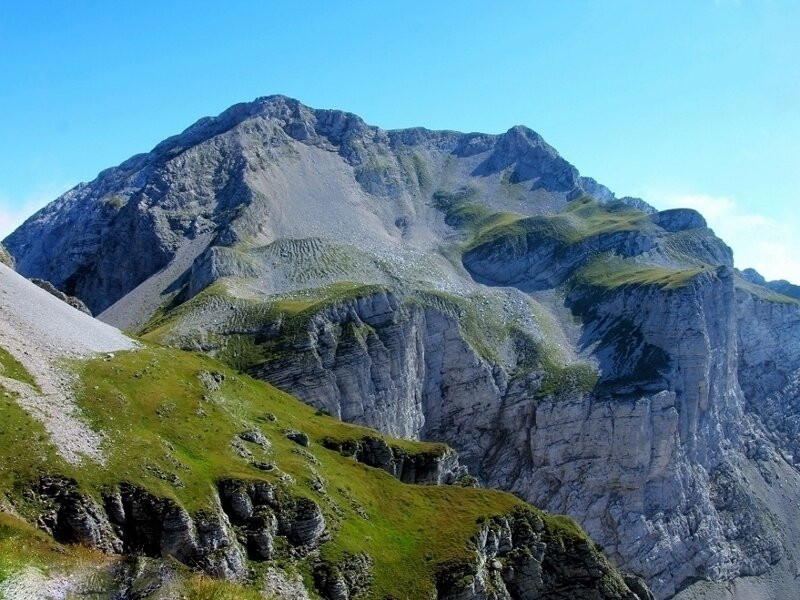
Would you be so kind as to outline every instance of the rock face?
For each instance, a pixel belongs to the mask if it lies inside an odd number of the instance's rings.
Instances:
[[[748,438],[759,437],[746,414],[745,399],[737,383],[736,296],[732,269],[724,265],[694,278],[690,285],[675,291],[651,287],[631,287],[618,291],[579,288],[567,300],[591,327],[584,328],[580,344],[595,349],[602,375],[591,397],[576,391],[538,397],[543,384],[540,375],[511,381],[479,356],[462,337],[457,322],[433,311],[403,307],[396,296],[381,294],[318,314],[304,343],[294,347],[295,359],[262,367],[261,375],[312,403],[346,419],[383,428],[392,433],[441,440],[460,448],[463,462],[487,484],[512,490],[549,509],[576,515],[615,561],[644,576],[663,598],[675,593],[674,582],[701,575],[715,581],[763,573],[784,555],[780,532],[771,524],[769,508],[747,494],[748,482],[737,466],[746,460]],[[359,345],[331,334],[353,320],[371,327],[366,344]],[[357,449],[373,467],[391,463],[386,447]],[[397,373],[385,386],[371,373]],[[786,402],[760,409],[775,414],[786,407]],[[782,437],[791,440],[795,427],[788,423]],[[674,562],[676,551],[685,560]]]
[[[108,552],[161,558],[172,557],[185,564],[200,569],[212,576],[230,580],[240,580],[246,573],[246,558],[259,561],[276,558],[275,541],[279,535],[290,543],[292,556],[303,556],[326,540],[327,533],[325,519],[318,505],[305,498],[290,498],[267,482],[246,482],[228,479],[219,483],[220,507],[215,510],[203,510],[191,515],[173,500],[156,496],[141,488],[124,483],[116,490],[105,493],[102,509],[95,501],[79,492],[75,481],[61,477],[44,477],[31,491],[31,496],[40,507],[39,526],[64,543],[78,543]]]
[[[497,391],[491,368],[480,360],[462,337],[456,320],[440,312],[412,306],[401,309],[401,302],[396,294],[379,293],[330,308],[315,316],[306,334],[288,354],[288,358],[263,367],[255,373],[271,380],[275,385],[287,389],[344,420],[366,423],[399,437],[417,437],[423,434],[423,427],[433,419],[431,412],[449,405],[452,399],[466,393],[480,396],[480,386],[488,389],[488,398],[494,399]],[[363,339],[355,334],[356,329],[366,331]],[[479,372],[477,383],[475,369]]]
[[[363,553],[356,555],[346,555],[337,565],[320,565],[314,572],[315,585],[325,598],[332,600],[347,600],[355,598],[369,590],[370,582],[371,559]]]
[[[50,533],[57,539],[67,543],[79,543],[109,552],[122,552],[122,543],[116,535],[101,508],[90,498],[78,492],[76,481],[61,477],[46,477],[41,479],[32,492],[43,507],[38,523],[41,528]]]
[[[66,543],[79,543],[109,552],[141,555],[153,557],[172,557],[185,564],[199,568],[213,576],[239,580],[245,573],[244,556],[232,533],[228,519],[220,512],[199,513],[193,518],[180,506],[171,500],[157,497],[142,489],[126,484],[121,484],[119,490],[108,493],[104,499],[104,508],[100,508],[94,501],[78,492],[74,481],[58,477],[42,478],[34,491],[45,510],[40,518],[40,525],[59,541]]]
[[[287,497],[284,491],[265,481],[225,479],[218,484],[220,506],[216,509],[198,511],[193,517],[175,501],[155,496],[144,489],[124,483],[104,496],[102,507],[78,490],[76,482],[60,476],[43,477],[27,496],[42,511],[38,524],[62,543],[78,543],[110,553],[153,559],[171,558],[218,578],[235,581],[247,575],[247,560],[270,561],[280,558],[286,564],[306,557],[328,539],[327,524],[319,506],[309,499]],[[496,517],[483,524],[473,542],[473,558],[441,563],[436,574],[437,599],[502,600],[513,598],[558,598],[566,589],[577,598],[628,600],[647,600],[653,597],[640,581],[620,575],[588,541],[547,528],[541,518],[528,509],[519,509],[504,517]],[[325,600],[345,600],[361,597],[371,589],[372,557],[363,553],[355,555],[346,554],[338,562],[316,561],[313,574],[314,587]],[[117,590],[136,585],[138,579],[149,580],[154,589],[165,586],[168,578],[164,565],[154,570],[154,563],[144,563],[136,568],[131,558],[120,563],[112,577]],[[268,580],[275,593],[307,594],[301,582],[292,584],[276,571]]]
[[[367,465],[382,469],[405,483],[421,485],[470,484],[472,480],[464,466],[460,465],[458,454],[448,447],[443,447],[440,452],[424,454],[410,453],[398,446],[391,446],[382,438],[375,436],[366,436],[359,440],[342,441],[330,439],[325,441],[326,446]]]
[[[346,112],[312,109],[286,97],[268,97],[230,108],[63,195],[6,239],[23,275],[48,279],[115,325],[141,329],[152,339],[214,354],[336,416],[399,436],[447,442],[481,481],[508,489],[543,507],[575,517],[618,565],[644,578],[658,598],[667,598],[701,580],[712,583],[761,577],[768,591],[789,584],[800,527],[774,491],[778,475],[787,490],[798,484],[799,305],[792,286],[734,270],[732,252],[692,209],[657,211],[638,198],[617,199],[605,186],[581,175],[534,131],[518,126],[499,136],[423,130],[383,131]],[[519,598],[518,583],[548,594],[547,559],[533,538],[525,551],[500,551],[487,541],[484,561],[442,581],[441,598]],[[284,513],[302,525],[287,526],[271,504],[242,491],[221,493],[223,507],[245,539],[250,556],[270,556],[278,534],[301,546],[313,545],[323,526],[310,506],[294,505]],[[364,438],[329,446],[409,482],[442,483],[460,477],[447,456],[409,460],[399,449]],[[318,574],[330,598],[357,595],[361,582],[341,572]],[[596,567],[566,560],[566,577],[588,582]]]
[[[118,167],[105,171],[91,184],[81,184],[38,212],[4,241],[18,259],[18,269],[23,275],[47,280],[66,293],[80,298],[97,315],[187,251],[191,255],[188,265],[207,248],[194,248],[190,242],[210,234],[214,246],[228,247],[241,240],[266,242],[285,237],[310,237],[309,224],[301,216],[325,205],[329,224],[341,228],[337,238],[375,233],[362,231],[337,204],[349,196],[358,203],[368,203],[369,195],[390,196],[393,212],[408,212],[404,222],[413,230],[425,226],[408,192],[431,186],[435,170],[454,170],[493,192],[503,177],[524,185],[524,196],[542,196],[555,203],[581,194],[586,187],[609,199],[614,195],[593,180],[586,180],[534,131],[518,126],[499,136],[414,129],[388,132],[367,125],[356,115],[334,110],[315,110],[279,95],[232,107],[217,117],[202,119],[185,131],[159,144],[149,153],[135,156]],[[398,233],[397,218],[376,207],[365,206],[358,208],[369,228],[378,228],[379,238]],[[327,178],[343,189],[330,192],[311,183],[305,188],[289,178],[303,175],[313,178]],[[276,201],[286,208],[297,199],[292,211],[281,214],[270,208]],[[275,167],[285,163],[289,170],[275,171]]]
[[[798,385],[800,381],[800,344],[797,337],[800,332],[800,305],[789,301],[777,302],[764,299],[745,290],[737,290],[737,304],[736,309],[740,326],[738,332],[739,364],[739,378],[747,403],[748,412],[756,417],[764,435],[772,441],[784,460],[795,467],[800,469],[800,448],[797,435],[800,422],[800,399]],[[759,453],[763,456],[768,451],[764,444],[759,444]]]
[[[34,278],[30,280],[36,285],[74,308],[91,316],[91,313],[84,303],[78,298],[64,294],[49,282],[41,279]]]
[[[749,282],[767,289],[781,295],[796,299],[800,299],[800,286],[791,283],[785,280],[772,281],[768,281],[759,273],[753,269],[745,269],[739,273],[742,278]]]
[[[491,520],[484,524],[475,542],[478,553],[476,563],[452,564],[440,572],[437,583],[437,597],[441,600],[477,599],[484,600],[509,600],[513,598],[548,598],[563,597],[595,599],[614,598],[649,600],[653,597],[636,578],[630,578],[631,587],[623,580],[602,575],[607,569],[605,561],[589,543],[580,548],[567,546],[556,541],[545,532],[541,519],[530,513],[518,512],[506,517]]]
[[[281,535],[288,539],[294,547],[293,553],[303,555],[319,545],[326,539],[326,523],[320,508],[313,502],[305,498],[293,499],[282,498],[280,492],[266,482],[246,482],[228,479],[219,483],[219,490],[223,508],[234,524],[242,528],[245,533],[249,555],[254,559],[261,560],[273,558],[275,537]]]

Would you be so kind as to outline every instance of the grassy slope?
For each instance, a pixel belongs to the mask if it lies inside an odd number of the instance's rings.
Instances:
[[[530,217],[516,217],[508,213],[499,213],[483,219],[473,230],[473,237],[467,248],[473,248],[505,238],[515,238],[533,234],[552,238],[566,245],[575,244],[593,236],[618,232],[642,230],[651,225],[646,215],[622,203],[600,204],[588,197],[569,202],[562,211],[554,215]]]
[[[613,289],[629,285],[651,285],[660,287],[664,289],[675,289],[688,285],[694,277],[713,268],[708,266],[680,269],[644,264],[631,259],[624,259],[611,256],[601,256],[596,259],[579,271],[576,278],[577,282],[609,289]]]
[[[0,375],[31,385],[35,389],[39,388],[32,376],[19,361],[18,361],[5,349],[0,346]]]
[[[356,439],[375,432],[331,419],[264,383],[239,374],[202,355],[155,347],[129,353],[121,353],[111,360],[95,360],[77,365],[80,376],[79,405],[94,427],[107,435],[108,465],[104,468],[87,464],[77,469],[61,462],[38,425],[7,397],[2,411],[13,417],[0,420],[0,485],[25,517],[25,504],[19,500],[26,484],[43,473],[59,473],[75,477],[85,491],[97,497],[102,489],[124,480],[138,484],[157,494],[175,498],[191,511],[212,503],[215,481],[223,477],[262,478],[277,483],[282,472],[291,476],[290,493],[310,498],[321,505],[334,535],[322,549],[322,557],[334,561],[345,553],[367,552],[374,560],[374,591],[377,598],[391,593],[398,598],[426,597],[432,590],[432,576],[442,561],[470,559],[469,539],[476,533],[478,520],[527,506],[509,493],[447,486],[415,486],[403,484],[382,471],[365,466],[322,447],[322,438]],[[268,452],[248,443],[256,459],[272,462],[279,468],[271,472],[260,472],[233,451],[230,445],[237,433],[257,428],[273,443]],[[20,528],[0,529],[0,548],[6,548],[4,563],[36,563],[36,555],[19,546]],[[573,522],[542,514],[553,536],[582,537]],[[298,446],[284,437],[284,429],[304,430],[311,438],[310,457],[297,452]],[[218,391],[208,391],[197,375],[204,371],[218,372],[226,376]],[[437,445],[405,441],[399,443],[412,452],[437,452]],[[315,471],[326,481],[327,498],[314,490],[311,482]],[[38,544],[42,537],[29,531],[23,544]],[[170,482],[173,475],[180,479],[179,487]],[[362,518],[360,506],[370,518]]]
[[[55,542],[46,534],[16,516],[0,511],[0,584],[15,573],[27,567],[32,567],[45,572],[67,568],[73,568],[80,563],[102,563],[108,559],[100,553],[86,548],[77,547],[67,552],[65,547]]]
[[[502,240],[515,240],[533,235],[552,239],[565,246],[576,244],[594,236],[627,231],[646,231],[648,227],[653,227],[646,214],[620,202],[601,204],[589,198],[578,199],[568,203],[562,211],[554,215],[531,217],[524,217],[510,213],[491,213],[486,207],[469,203],[475,197],[466,190],[458,193],[446,194],[440,192],[435,198],[436,205],[444,211],[446,220],[452,225],[468,231],[470,237],[465,246],[466,251]],[[577,282],[611,289],[625,285],[655,285],[670,289],[686,285],[693,277],[706,269],[702,264],[685,269],[673,269],[614,258],[600,257],[578,273]]]
[[[785,295],[774,291],[760,285],[755,284],[738,275],[734,278],[736,287],[748,292],[761,300],[782,304],[800,304],[800,300]]]

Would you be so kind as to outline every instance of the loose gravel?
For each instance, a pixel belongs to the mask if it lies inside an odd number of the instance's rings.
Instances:
[[[65,366],[65,360],[87,358],[103,353],[135,349],[138,344],[117,330],[75,309],[36,286],[4,265],[0,265],[0,345],[13,355],[30,372],[40,389],[0,375],[0,385],[17,394],[19,404],[45,427],[61,455],[72,464],[79,464],[84,458],[103,463],[102,434],[94,431],[84,422],[73,395],[74,378]]]

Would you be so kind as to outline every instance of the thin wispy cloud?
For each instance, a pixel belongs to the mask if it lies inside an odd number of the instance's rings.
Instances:
[[[739,269],[753,267],[768,279],[786,279],[800,284],[800,238],[796,235],[800,228],[800,218],[793,215],[785,215],[780,219],[760,214],[746,208],[733,197],[693,193],[684,193],[650,189],[644,196],[659,209],[688,207],[702,212],[714,232],[733,248],[735,263]]]

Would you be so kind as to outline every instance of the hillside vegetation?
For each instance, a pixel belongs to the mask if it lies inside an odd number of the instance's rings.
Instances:
[[[307,499],[320,508],[327,531],[316,551],[300,555],[288,541],[276,539],[274,556],[268,561],[249,560],[244,579],[234,584],[215,583],[180,567],[183,588],[193,591],[191,597],[248,597],[263,587],[264,570],[275,565],[300,575],[309,589],[319,587],[321,569],[338,570],[354,557],[365,557],[364,598],[433,598],[443,574],[455,571],[474,577],[478,556],[475,539],[484,523],[511,515],[542,523],[545,542],[592,554],[596,552],[580,528],[567,518],[548,515],[506,493],[454,485],[415,485],[402,482],[384,470],[361,463],[347,453],[365,440],[380,440],[398,456],[430,466],[450,452],[442,445],[391,439],[370,430],[337,421],[262,382],[235,371],[206,356],[153,346],[72,364],[78,377],[77,400],[91,427],[105,436],[103,465],[85,461],[78,467],[63,462],[39,425],[16,404],[13,395],[5,394],[0,422],[0,483],[9,512],[0,513],[1,582],[30,567],[49,573],[106,569],[115,561],[95,550],[65,547],[25,522],[41,522],[44,498],[32,492],[45,477],[65,477],[75,482],[76,490],[101,506],[109,493],[121,484],[146,490],[151,496],[176,503],[194,516],[218,510],[220,482],[268,482],[287,503]],[[625,587],[598,554],[597,558],[610,572],[605,586]]]

